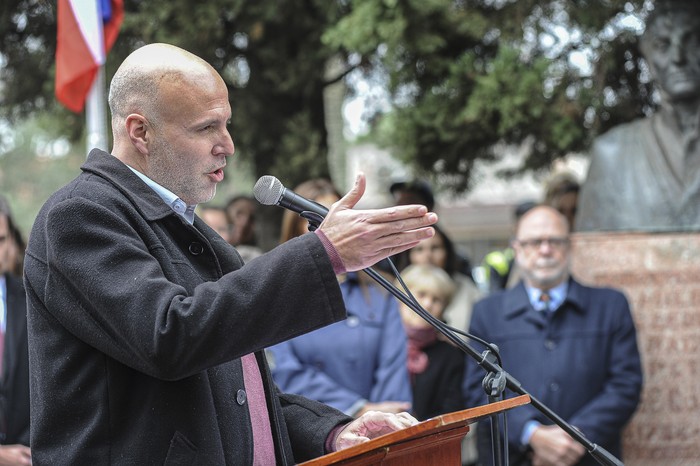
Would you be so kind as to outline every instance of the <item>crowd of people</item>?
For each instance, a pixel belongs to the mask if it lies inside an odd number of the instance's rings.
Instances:
[[[466,331],[498,346],[505,368],[532,393],[590,439],[618,456],[622,456],[620,433],[638,406],[642,383],[642,372],[634,322],[625,296],[617,290],[582,286],[570,273],[570,233],[574,228],[579,181],[569,173],[557,173],[544,184],[542,200],[521,202],[514,208],[513,239],[507,249],[491,252],[483,263],[492,267],[493,282],[486,293],[480,292],[464,264],[469,262],[439,225],[432,225],[436,235],[393,257],[403,280],[424,310],[456,329]],[[274,345],[266,350],[273,377],[280,389],[318,400],[356,417],[370,409],[392,412],[408,411],[419,420],[487,403],[482,381],[486,373],[405,304],[398,302],[360,273],[346,273],[338,276],[348,319]],[[507,443],[511,465],[578,465],[595,464],[581,445],[532,406],[507,413],[509,433]],[[480,422],[463,444],[463,465],[492,465],[491,433],[488,422]],[[435,209],[435,200],[429,184],[415,181],[391,185],[396,205],[416,203]],[[295,193],[330,207],[342,197],[330,181],[314,178],[294,188]],[[308,221],[290,211],[284,213],[280,244],[309,233]],[[502,267],[493,267],[495,255],[501,254]]]
[[[379,209],[353,209],[363,195],[366,180],[360,174],[348,193],[340,193],[329,180],[312,179],[294,188],[297,193],[328,207],[329,213],[316,230],[293,212],[285,212],[278,247],[263,252],[256,240],[256,200],[238,195],[219,208],[210,204],[234,146],[226,125],[231,116],[227,89],[220,75],[202,59],[173,45],[149,44],[135,51],[122,63],[111,82],[109,97],[114,145],[111,153],[95,149],[89,155],[78,177],[53,195],[39,212],[26,246],[4,199],[0,206],[0,464],[294,464],[367,441],[434,416],[484,404],[483,370],[422,318],[367,277],[361,270],[392,257],[404,282],[422,308],[451,327],[497,344],[505,369],[586,437],[620,457],[622,431],[641,398],[642,371],[634,324],[626,297],[617,290],[584,286],[571,276],[569,266],[579,184],[567,176],[548,186],[542,201],[519,204],[515,212],[512,243],[485,258],[492,284],[485,293],[475,285],[470,262],[438,223],[432,189],[422,180],[389,186],[396,203]],[[593,465],[582,446],[530,405],[507,412],[510,465]],[[465,464],[491,464],[491,444],[487,423],[479,423],[478,450],[463,455]]]

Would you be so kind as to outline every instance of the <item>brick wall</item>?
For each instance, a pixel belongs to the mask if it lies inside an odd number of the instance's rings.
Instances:
[[[624,291],[630,301],[637,328],[645,375],[645,383],[640,407],[626,430],[624,438],[624,459],[627,466],[677,465],[700,465],[700,233],[664,234],[616,233],[580,233],[573,236],[574,250],[572,264],[573,274],[584,283],[618,288]]]

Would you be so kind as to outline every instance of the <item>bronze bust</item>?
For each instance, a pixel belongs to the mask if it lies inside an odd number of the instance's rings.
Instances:
[[[640,40],[640,48],[661,97],[660,109],[651,116],[618,126],[597,138],[593,143],[590,168],[580,194],[576,224],[579,231],[611,230],[658,231],[700,230],[700,8],[696,2],[659,2],[648,18],[646,29]]]

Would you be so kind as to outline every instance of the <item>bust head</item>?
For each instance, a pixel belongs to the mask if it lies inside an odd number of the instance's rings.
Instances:
[[[671,102],[682,100],[696,99],[700,97],[700,7],[697,2],[683,1],[659,1],[648,18],[645,31],[640,40],[640,48],[649,66],[651,74],[661,91],[663,98]]]

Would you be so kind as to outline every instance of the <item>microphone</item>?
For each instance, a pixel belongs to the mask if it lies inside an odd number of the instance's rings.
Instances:
[[[299,195],[293,191],[284,187],[282,183],[275,177],[270,175],[266,175],[259,178],[254,187],[254,196],[262,205],[276,205],[292,211],[309,221],[309,222],[314,229],[318,227],[329,211],[325,206]]]

